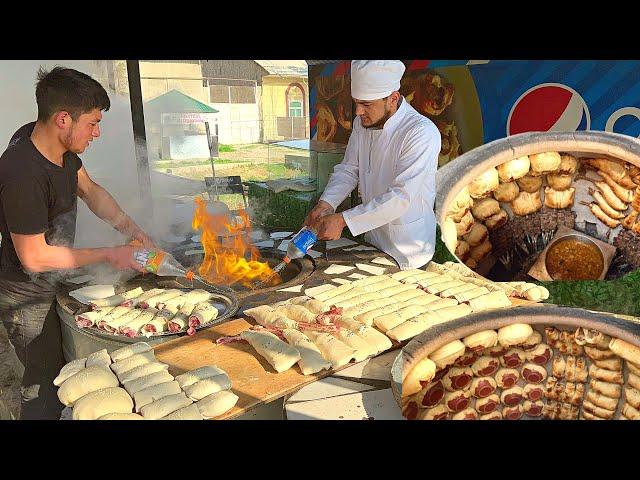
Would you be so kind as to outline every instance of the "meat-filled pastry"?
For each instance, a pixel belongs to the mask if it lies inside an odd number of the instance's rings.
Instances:
[[[487,414],[492,412],[496,410],[500,405],[500,399],[497,394],[493,394],[484,398],[480,398],[476,399],[475,404],[475,409],[481,414]]]
[[[632,202],[634,197],[635,189],[629,189],[625,188],[616,182],[607,173],[600,171],[598,173],[605,181],[605,182],[611,189],[618,198],[623,202],[627,204]]]
[[[493,412],[479,417],[480,420],[501,420],[503,419],[502,414],[501,412],[497,410]]]
[[[75,420],[94,420],[104,415],[111,413],[131,413],[133,406],[133,402],[131,398],[124,389],[117,387],[110,387],[91,392],[83,396],[74,403],[72,417]]]
[[[532,194],[533,193],[539,192],[543,182],[543,178],[540,176],[535,176],[527,175],[517,180],[518,188],[519,186],[519,194],[522,194],[524,192]]]
[[[473,380],[469,391],[470,391],[473,396],[477,398],[484,398],[490,395],[494,394],[497,388],[497,384],[495,380],[491,377],[487,376],[488,377],[478,377]]]
[[[602,394],[607,396],[611,398],[620,398],[622,391],[621,385],[603,381],[591,379],[589,385],[591,390]]]
[[[561,161],[557,171],[558,174],[565,175],[571,175],[576,172],[578,164],[577,158],[571,155],[567,154],[561,154]]]
[[[470,232],[471,228],[474,223],[474,218],[471,212],[467,212],[467,214],[463,216],[460,222],[456,222],[456,233],[458,238],[463,236]]]
[[[368,343],[374,350],[376,355],[391,348],[392,347],[392,343],[388,337],[374,328],[362,324],[351,318],[345,317],[341,317],[334,322],[338,325],[354,332]]]
[[[488,238],[483,243],[477,246],[473,247],[470,251],[470,258],[477,262],[479,262],[484,258],[491,252],[493,247]]]
[[[424,388],[414,395],[412,397],[420,408],[430,408],[440,403],[440,402],[444,397],[446,392],[441,380],[429,383]]]
[[[503,355],[499,357],[501,365],[507,368],[517,368],[524,363],[525,359],[525,354],[523,350],[519,348],[510,348]]]
[[[501,328],[498,331],[498,341],[501,346],[508,347],[519,345],[523,343],[532,335],[533,331],[532,327],[530,325],[521,323],[514,323]]]
[[[474,247],[479,245],[483,243],[488,237],[488,231],[486,226],[479,222],[475,222],[468,233],[463,237],[470,247]]]
[[[520,404],[523,399],[523,390],[520,386],[515,386],[508,389],[503,390],[500,397],[502,404],[509,406],[514,406]]]
[[[554,401],[550,401],[545,404],[543,408],[543,412],[542,413],[545,418],[553,420],[559,419],[559,416],[561,408],[561,403]]]
[[[117,307],[102,307],[95,310],[82,313],[75,316],[76,324],[79,328],[87,328],[97,324],[104,316],[114,310]]]
[[[502,183],[499,186],[493,193],[495,199],[500,202],[504,202],[508,203],[514,200],[518,195],[520,190],[516,181],[511,181],[510,182]]]
[[[231,387],[231,382],[229,378],[226,374],[222,374],[204,379],[197,382],[184,388],[184,391],[189,398],[195,401],[197,401],[211,394],[224,390],[229,390]]]
[[[168,415],[164,417],[160,418],[160,420],[203,420],[204,418],[200,412],[196,404],[192,404],[185,407],[179,409]]]
[[[481,174],[473,179],[468,185],[468,189],[471,197],[475,199],[483,198],[488,196],[499,187],[499,177],[497,169],[495,167],[491,167]]]
[[[640,366],[638,366],[634,364],[631,362],[627,362],[627,366],[630,372],[638,376],[640,376]]]
[[[248,342],[278,373],[287,370],[300,360],[300,354],[297,349],[279,339],[277,336],[270,332],[264,331],[258,331],[246,330],[240,333],[240,337]]]
[[[497,346],[487,349],[485,353],[492,357],[497,358],[503,355],[508,349],[508,347],[500,345],[497,345]]]
[[[193,403],[191,399],[188,398],[184,392],[180,392],[179,394],[169,395],[155,401],[141,408],[140,414],[146,419],[157,420],[170,414]]]
[[[331,363],[325,360],[317,346],[303,333],[294,329],[283,329],[283,336],[287,339],[288,343],[294,346],[299,352],[301,357],[298,364],[303,375],[309,375],[318,372],[322,370],[331,368]],[[340,330],[349,332],[349,330],[343,328]]]
[[[56,386],[60,386],[66,380],[72,376],[85,368],[87,358],[76,359],[64,365],[57,376],[52,383]]]
[[[534,330],[530,336],[520,345],[521,348],[528,352],[536,348],[540,343],[541,345],[542,337],[538,331]]]
[[[207,365],[184,373],[175,377],[175,379],[183,389],[188,386],[193,384],[201,380],[219,375],[226,374],[224,370],[212,365]]]
[[[114,373],[119,376],[132,369],[146,363],[150,363],[156,361],[156,359],[153,351],[145,351],[128,357],[122,360],[117,361],[110,366]]]
[[[141,287],[137,287],[137,288],[127,291],[121,294],[117,294],[106,298],[100,299],[95,299],[90,302],[91,307],[94,309],[102,307],[118,306],[130,299],[140,296],[143,292],[143,289]]]
[[[473,371],[469,368],[454,367],[449,369],[442,379],[442,383],[447,391],[463,390],[468,389],[473,378]]]
[[[626,188],[633,188],[633,183],[630,179],[630,174],[625,167],[625,162],[618,160],[613,160],[602,158],[593,158],[589,159],[583,158],[581,162],[591,167],[607,174],[616,182],[621,184]]]
[[[89,355],[86,359],[86,367],[94,365],[104,366],[103,367],[108,369],[111,363],[111,358],[108,354],[106,348],[101,350],[93,353]]]
[[[563,420],[574,420],[578,419],[579,411],[579,407],[575,406],[565,403],[561,404],[560,414],[558,415],[558,419]]]
[[[517,382],[520,377],[520,373],[517,369],[507,368],[502,368],[497,371],[495,378],[498,386],[503,389],[507,389],[513,387]]]
[[[525,414],[532,417],[541,417],[544,406],[544,402],[540,400],[533,401],[525,400],[523,404],[523,409]]]
[[[586,400],[587,400],[597,406],[608,410],[615,411],[617,407],[618,399],[608,397],[594,391],[589,391],[586,396]]]
[[[614,383],[622,385],[624,382],[622,372],[616,371],[611,371],[599,368],[592,364],[589,368],[589,374],[593,379],[611,383]]]
[[[616,371],[622,371],[622,366],[623,366],[621,357],[616,357],[608,359],[602,360],[593,360],[593,362],[597,367],[609,370]]]
[[[623,407],[621,412],[624,417],[629,420],[640,420],[640,412],[638,409],[627,403],[626,402],[623,406]]]
[[[163,290],[162,292],[138,303],[136,307],[144,309],[151,307],[160,310],[164,307],[165,302],[182,295],[183,293],[180,289],[170,289],[168,290]]]
[[[421,420],[448,420],[451,415],[447,407],[443,404],[433,407],[435,408],[421,410],[418,414],[417,418]]]
[[[134,413],[109,413],[102,416],[96,420],[145,420],[141,415]]]
[[[509,217],[505,210],[501,209],[498,213],[489,217],[485,220],[485,224],[489,230],[495,230],[506,224],[509,219]]]
[[[158,372],[162,370],[168,370],[169,365],[159,362],[150,362],[139,366],[127,371],[120,375],[118,377],[121,383],[128,382],[138,378]]]
[[[139,391],[152,386],[162,383],[173,381],[174,377],[166,370],[160,370],[160,371],[122,383],[124,387],[130,395],[134,396]]]
[[[475,409],[471,408],[467,408],[455,414],[451,417],[451,420],[477,420],[478,418],[478,414]]]
[[[614,410],[605,409],[594,404],[590,400],[585,400],[582,405],[583,409],[588,412],[600,418],[607,420],[611,420],[615,414]]]
[[[589,374],[587,366],[586,358],[582,356],[578,356],[580,357],[576,357],[574,377],[575,381],[580,382],[586,382]]]
[[[542,203],[539,190],[533,193],[529,193],[525,191],[521,191],[514,201],[511,202],[511,208],[514,214],[520,216],[528,215],[542,209]]]
[[[474,217],[480,220],[484,220],[489,217],[496,214],[501,210],[499,202],[493,198],[486,198],[474,201],[474,204],[471,211]]]
[[[553,357],[552,366],[552,375],[558,378],[564,378],[566,365],[565,358],[561,355],[557,355]]]
[[[448,408],[450,412],[455,413],[459,412],[469,407],[470,404],[471,392],[470,390],[456,390],[458,391],[449,392],[445,394],[444,399],[444,405]]]
[[[342,342],[333,336],[329,334],[321,332],[309,331],[306,334],[321,352],[324,358],[332,364],[333,368],[337,368],[346,364],[353,359],[356,354],[356,350]],[[300,359],[299,353],[296,361]]]
[[[239,397],[229,390],[226,390],[214,393],[196,402],[196,404],[204,418],[213,418],[223,414],[235,406],[239,398]]]
[[[542,366],[531,363],[525,363],[522,368],[522,376],[528,383],[535,384],[539,384],[547,378],[547,373],[546,369]]]
[[[557,152],[544,152],[544,153],[529,155],[531,166],[531,171],[542,175],[543,174],[558,172],[562,163],[561,155]]]
[[[385,332],[388,337],[400,342],[413,337],[424,331],[431,326],[443,321],[441,316],[436,313],[440,312],[427,312],[405,320],[399,325]]]
[[[510,182],[526,175],[530,169],[530,161],[529,157],[525,155],[503,163],[497,166],[498,175],[500,180],[504,182]]]
[[[469,305],[474,312],[507,307],[511,306],[511,302],[503,290],[495,291],[469,300]]]
[[[640,364],[640,347],[619,339],[611,339],[609,346],[610,350],[621,357],[629,362],[636,364]]]
[[[202,325],[209,322],[214,319],[218,316],[218,309],[211,303],[207,301],[196,304],[189,318],[189,326],[196,327]],[[289,318],[293,318],[294,320],[296,319],[292,317],[287,315]],[[305,308],[304,310],[308,312]]]
[[[460,367],[470,367],[477,359],[477,355],[474,353],[470,351],[469,351],[457,359],[454,365]]]
[[[505,420],[519,420],[522,416],[524,411],[522,405],[519,404],[514,406],[504,406],[502,410],[502,415]]]
[[[616,357],[616,354],[611,350],[602,350],[588,345],[584,345],[585,352],[587,356],[594,360],[604,360]]]
[[[439,370],[453,364],[458,358],[464,354],[466,347],[460,340],[454,340],[454,341],[447,343],[430,354],[429,357],[436,365]]]
[[[565,369],[564,376],[569,383],[575,381],[576,358],[572,355],[568,355],[566,358]]]
[[[574,201],[575,195],[575,188],[572,187],[565,190],[556,190],[550,187],[545,187],[544,192],[544,205],[550,208],[559,209],[568,208],[572,206]]]
[[[475,352],[477,352],[482,349],[494,347],[497,343],[497,332],[494,330],[485,330],[475,333],[463,338],[463,342],[467,348]]]
[[[412,305],[400,309],[392,313],[379,316],[374,319],[374,323],[377,328],[383,332],[385,332],[395,327],[404,322],[404,321],[429,311],[427,306]]]
[[[370,344],[351,330],[344,328],[340,328],[338,331],[333,333],[335,337],[346,345],[354,349],[355,353],[353,356],[354,361],[358,362],[376,354],[377,349],[375,345]]]
[[[638,390],[640,390],[640,376],[637,375],[631,372],[629,372],[627,381],[629,385],[630,386]]]
[[[470,209],[473,204],[473,200],[470,195],[469,190],[466,185],[454,198],[449,207],[448,215],[453,217],[455,221],[459,221],[462,215],[463,215]]]
[[[525,355],[527,360],[537,365],[546,365],[551,358],[553,354],[552,350],[547,344],[541,343],[531,350],[525,351]]]
[[[155,296],[160,294],[166,290],[163,289],[155,288],[147,291],[138,296],[129,299],[125,302],[128,306],[132,307],[136,307],[140,304]],[[147,308],[148,305],[144,307]]]
[[[464,261],[467,259],[470,252],[470,247],[468,243],[464,241],[459,241],[457,246],[455,250],[455,254],[460,260]]]
[[[61,403],[68,407],[73,406],[76,401],[88,393],[105,388],[116,387],[119,385],[117,377],[110,371],[98,365],[82,369],[64,381],[57,392],[58,397]]]
[[[140,412],[141,408],[159,399],[169,395],[179,394],[181,391],[179,384],[175,381],[170,381],[148,387],[139,391],[134,394],[135,408],[136,412]]]
[[[473,284],[469,283],[465,283],[465,284],[447,289],[439,293],[439,295],[444,298],[450,298],[459,293],[461,293],[475,289],[477,287]]]
[[[471,368],[475,376],[490,376],[495,374],[500,367],[500,363],[498,359],[490,356],[482,356],[475,361]]]
[[[546,177],[548,185],[555,190],[560,191],[566,190],[570,188],[572,184],[573,180],[573,175],[553,174],[547,174]]]
[[[544,388],[540,385],[530,384],[526,384],[523,389],[523,397],[531,401],[535,402],[542,399],[544,396]]]

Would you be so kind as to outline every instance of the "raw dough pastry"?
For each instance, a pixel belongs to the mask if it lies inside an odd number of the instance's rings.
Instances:
[[[175,379],[183,389],[188,386],[193,384],[201,380],[219,375],[226,374],[223,370],[216,367],[212,365],[207,365],[184,373],[175,377]]]
[[[213,393],[224,390],[227,390],[231,388],[231,382],[229,378],[226,374],[222,374],[204,379],[197,382],[184,388],[184,391],[189,398],[195,401],[199,400]]]
[[[174,395],[180,393],[181,391],[179,384],[175,381],[170,381],[148,387],[139,391],[134,394],[135,408],[136,412],[140,412],[141,408],[157,400],[169,395]]]
[[[191,404],[192,400],[188,398],[184,392],[180,392],[179,394],[169,395],[162,398],[142,407],[141,412],[142,416],[146,419],[156,420],[166,416],[174,412]]]
[[[247,330],[240,334],[241,338],[249,342],[254,349],[279,373],[283,371],[287,370],[300,360],[300,354],[297,349],[279,339],[276,335],[265,331],[255,331]]]
[[[239,397],[229,390],[225,390],[210,395],[197,402],[196,404],[204,418],[213,418],[221,415],[231,409],[238,402]]]
[[[119,387],[110,387],[91,392],[85,395],[74,403],[72,418],[75,420],[94,420],[104,415],[111,413],[131,413],[133,406],[133,401],[127,392],[123,389]]]
[[[327,369],[331,368],[331,363],[324,359],[320,351],[312,341],[303,333],[294,329],[284,329],[283,334],[289,343],[299,351],[301,359],[297,362],[303,375],[309,375]]]
[[[88,393],[105,388],[113,387],[117,387],[119,384],[117,377],[109,370],[97,365],[82,369],[64,381],[58,390],[57,394],[60,401],[67,407],[73,406],[76,401]]]

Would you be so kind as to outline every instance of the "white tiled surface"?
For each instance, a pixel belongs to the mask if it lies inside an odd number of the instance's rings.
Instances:
[[[361,383],[353,382],[348,380],[332,377],[327,378],[317,381],[302,388],[286,400],[286,405],[296,402],[316,400],[334,397],[347,394],[351,394],[375,389],[375,387]]]

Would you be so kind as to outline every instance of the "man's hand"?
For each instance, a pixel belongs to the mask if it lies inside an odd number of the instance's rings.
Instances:
[[[140,272],[146,271],[135,261],[134,253],[138,248],[128,245],[113,247],[107,249],[107,260],[111,265],[119,270],[133,269]]]
[[[320,200],[312,210],[308,214],[305,220],[303,225],[310,226],[314,224],[323,216],[334,212],[333,207],[327,202]]]
[[[342,231],[346,225],[342,213],[332,214],[326,215],[318,219],[312,226],[316,228],[318,232],[318,239],[323,240],[336,240],[340,238]]]
[[[138,228],[132,232],[132,238],[140,242],[145,249],[153,249],[157,248],[155,244],[149,236],[145,232]]]

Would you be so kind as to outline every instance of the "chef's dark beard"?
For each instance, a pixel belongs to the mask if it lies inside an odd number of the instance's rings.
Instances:
[[[385,110],[384,114],[381,119],[374,123],[370,125],[365,127],[365,128],[370,129],[378,129],[382,128],[384,124],[392,115],[391,111],[385,104]]]

